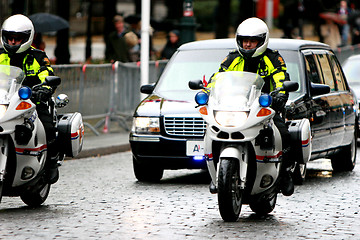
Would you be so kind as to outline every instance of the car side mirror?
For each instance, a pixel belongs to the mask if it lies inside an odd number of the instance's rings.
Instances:
[[[202,80],[192,80],[190,81],[189,81],[188,85],[190,89],[195,90],[205,89],[204,88]]]
[[[315,96],[329,93],[330,91],[330,87],[327,85],[323,84],[319,84],[313,83],[311,81],[310,86],[310,92],[312,96]]]
[[[300,85],[296,82],[292,81],[287,81],[283,82],[283,84],[282,89],[287,92],[294,92],[298,90],[299,86]]]
[[[141,93],[146,94],[152,94],[153,90],[154,90],[155,86],[154,84],[149,84],[141,86],[140,91]]]

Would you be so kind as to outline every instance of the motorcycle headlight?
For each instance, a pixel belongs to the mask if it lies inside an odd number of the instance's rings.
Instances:
[[[0,119],[4,116],[7,110],[7,105],[0,105]]]
[[[134,117],[133,122],[132,131],[137,134],[157,134],[161,131],[160,130],[159,118],[153,117]]]
[[[248,113],[247,112],[235,111],[214,111],[215,120],[216,120],[219,125],[226,127],[239,127],[244,124],[247,119],[248,115]]]

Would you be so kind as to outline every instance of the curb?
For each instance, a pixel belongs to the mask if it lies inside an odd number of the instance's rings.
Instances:
[[[106,155],[115,153],[128,151],[131,149],[129,143],[126,144],[116,145],[113,146],[101,147],[94,149],[83,149],[76,157],[72,158],[65,158],[65,160],[74,160],[84,158],[97,157],[102,155]]]

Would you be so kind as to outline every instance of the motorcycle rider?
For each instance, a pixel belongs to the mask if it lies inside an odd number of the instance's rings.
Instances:
[[[284,81],[290,80],[284,60],[278,51],[267,48],[269,37],[269,31],[265,22],[257,18],[253,17],[243,21],[237,28],[235,39],[237,45],[237,49],[230,52],[221,63],[219,71],[212,76],[208,86],[211,86],[211,80],[218,72],[235,71],[246,71],[256,73],[260,75],[264,79],[265,83],[261,91],[267,94],[277,88],[282,87]],[[283,163],[280,171],[281,181],[281,192],[286,196],[292,195],[294,191],[294,186],[291,175],[291,169],[295,162],[289,157],[290,143],[290,134],[284,120],[280,114],[285,105],[288,98],[288,94],[284,92],[280,92],[275,96],[273,96],[272,107],[276,112],[275,116],[273,119],[276,126],[279,130],[282,138],[283,153],[282,158]]]
[[[10,17],[4,21],[1,30],[1,42],[4,48],[0,50],[0,65],[7,65],[16,66],[24,70],[26,77],[22,85],[30,87],[30,88],[45,81],[45,77],[54,75],[53,70],[50,65],[50,62],[45,52],[31,47],[34,36],[34,27],[31,20],[27,17],[21,14],[17,14]],[[46,164],[47,178],[49,183],[55,183],[58,179],[59,175],[57,161],[57,152],[55,148],[56,130],[54,125],[53,118],[49,111],[48,103],[55,89],[53,89],[49,86],[41,86],[40,88],[34,89],[31,100],[36,104],[36,109],[39,117],[44,127],[46,134],[48,155]]]

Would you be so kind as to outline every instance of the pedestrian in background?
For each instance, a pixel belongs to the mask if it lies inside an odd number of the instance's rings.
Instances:
[[[45,51],[45,43],[42,38],[42,34],[40,33],[36,33],[35,32],[33,41],[32,46],[40,50]]]
[[[129,49],[130,49],[127,43],[126,44],[125,34],[128,32],[125,26],[124,20],[122,16],[118,15],[116,15],[113,20],[115,28],[115,31],[110,33],[107,40],[105,53],[105,57],[107,61],[113,62],[117,61],[124,62],[129,62]]]
[[[355,18],[354,23],[353,22],[351,29],[352,27],[352,45],[359,44],[360,42],[360,14],[359,16]]]
[[[348,21],[348,17],[351,11],[351,10],[347,5],[347,1],[343,0],[341,1],[340,2],[340,9],[338,10],[338,14],[342,20],[344,20],[346,23],[342,25],[340,25],[341,43],[342,46],[344,46],[348,45],[349,35],[350,31],[350,27],[347,21]]]
[[[321,22],[320,29],[321,35],[324,43],[328,44],[332,49],[334,49],[338,47],[342,44],[339,30],[338,25],[334,23],[335,22],[330,19],[326,19]]]
[[[177,30],[173,30],[168,33],[168,38],[167,42],[165,46],[161,52],[161,59],[170,59],[172,55],[173,55],[180,45],[179,41],[180,36],[180,32]]]

